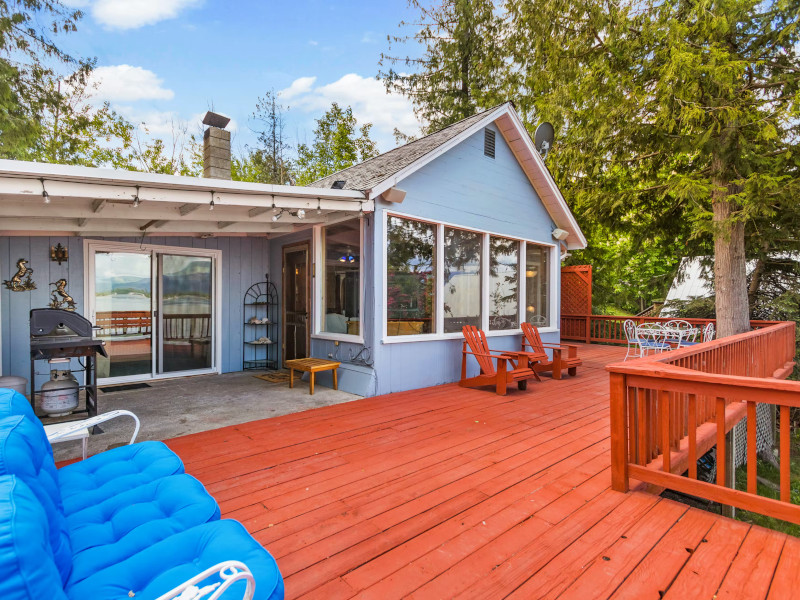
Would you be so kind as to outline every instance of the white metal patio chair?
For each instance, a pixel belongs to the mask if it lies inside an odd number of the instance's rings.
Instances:
[[[674,319],[664,323],[663,326],[667,333],[666,342],[681,347],[686,342],[693,342],[698,334],[697,328],[690,323],[684,320]]]
[[[662,325],[655,323],[645,323],[640,325],[636,328],[636,332],[639,343],[641,356],[658,353],[671,350],[672,346],[666,341],[667,337],[667,332]]]
[[[684,342],[680,346],[692,346],[701,343],[711,341],[715,338],[715,326],[713,323],[709,323],[703,328],[702,339],[698,341]]]
[[[627,352],[624,360],[628,360],[630,358],[637,358],[642,356],[640,342],[637,332],[637,327],[634,321],[630,319],[626,319],[623,325],[627,342]]]

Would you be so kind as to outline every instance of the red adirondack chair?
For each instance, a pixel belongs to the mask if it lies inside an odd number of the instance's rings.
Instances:
[[[524,352],[503,352],[493,351],[489,349],[485,333],[473,326],[464,326],[462,330],[464,337],[462,352],[461,379],[459,383],[460,387],[475,387],[495,385],[497,395],[506,395],[507,385],[516,381],[519,390],[526,389],[528,379],[533,378],[541,380],[529,363],[530,353]],[[467,355],[475,356],[480,368],[480,375],[473,377],[467,378]]]
[[[551,371],[554,379],[561,379],[562,369],[566,368],[570,376],[575,376],[577,372],[577,367],[582,365],[582,361],[577,357],[577,347],[573,345],[559,344],[547,344],[543,343],[536,327],[529,323],[521,323],[523,333],[522,348],[523,352],[528,348],[537,355],[546,354],[544,349],[551,349],[553,353],[553,360],[545,359],[533,365],[534,371],[539,372]]]

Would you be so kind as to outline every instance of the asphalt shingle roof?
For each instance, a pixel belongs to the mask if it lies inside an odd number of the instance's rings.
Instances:
[[[499,107],[494,107],[486,111],[478,113],[421,138],[311,183],[308,187],[331,188],[335,181],[345,181],[344,189],[363,191],[372,189],[380,183],[461,133],[483,118],[489,112]]]

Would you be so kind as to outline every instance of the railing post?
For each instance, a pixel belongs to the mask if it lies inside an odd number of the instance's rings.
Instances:
[[[591,315],[587,315],[586,318],[585,339],[585,343],[590,344],[591,342]]]
[[[610,373],[610,382],[611,465],[612,487],[615,491],[624,492],[629,491],[628,466],[627,414],[628,410],[625,377],[622,373]]]

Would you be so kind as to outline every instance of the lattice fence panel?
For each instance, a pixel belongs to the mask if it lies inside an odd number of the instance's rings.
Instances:
[[[561,315],[588,315],[592,313],[592,265],[574,265],[561,268]]]

